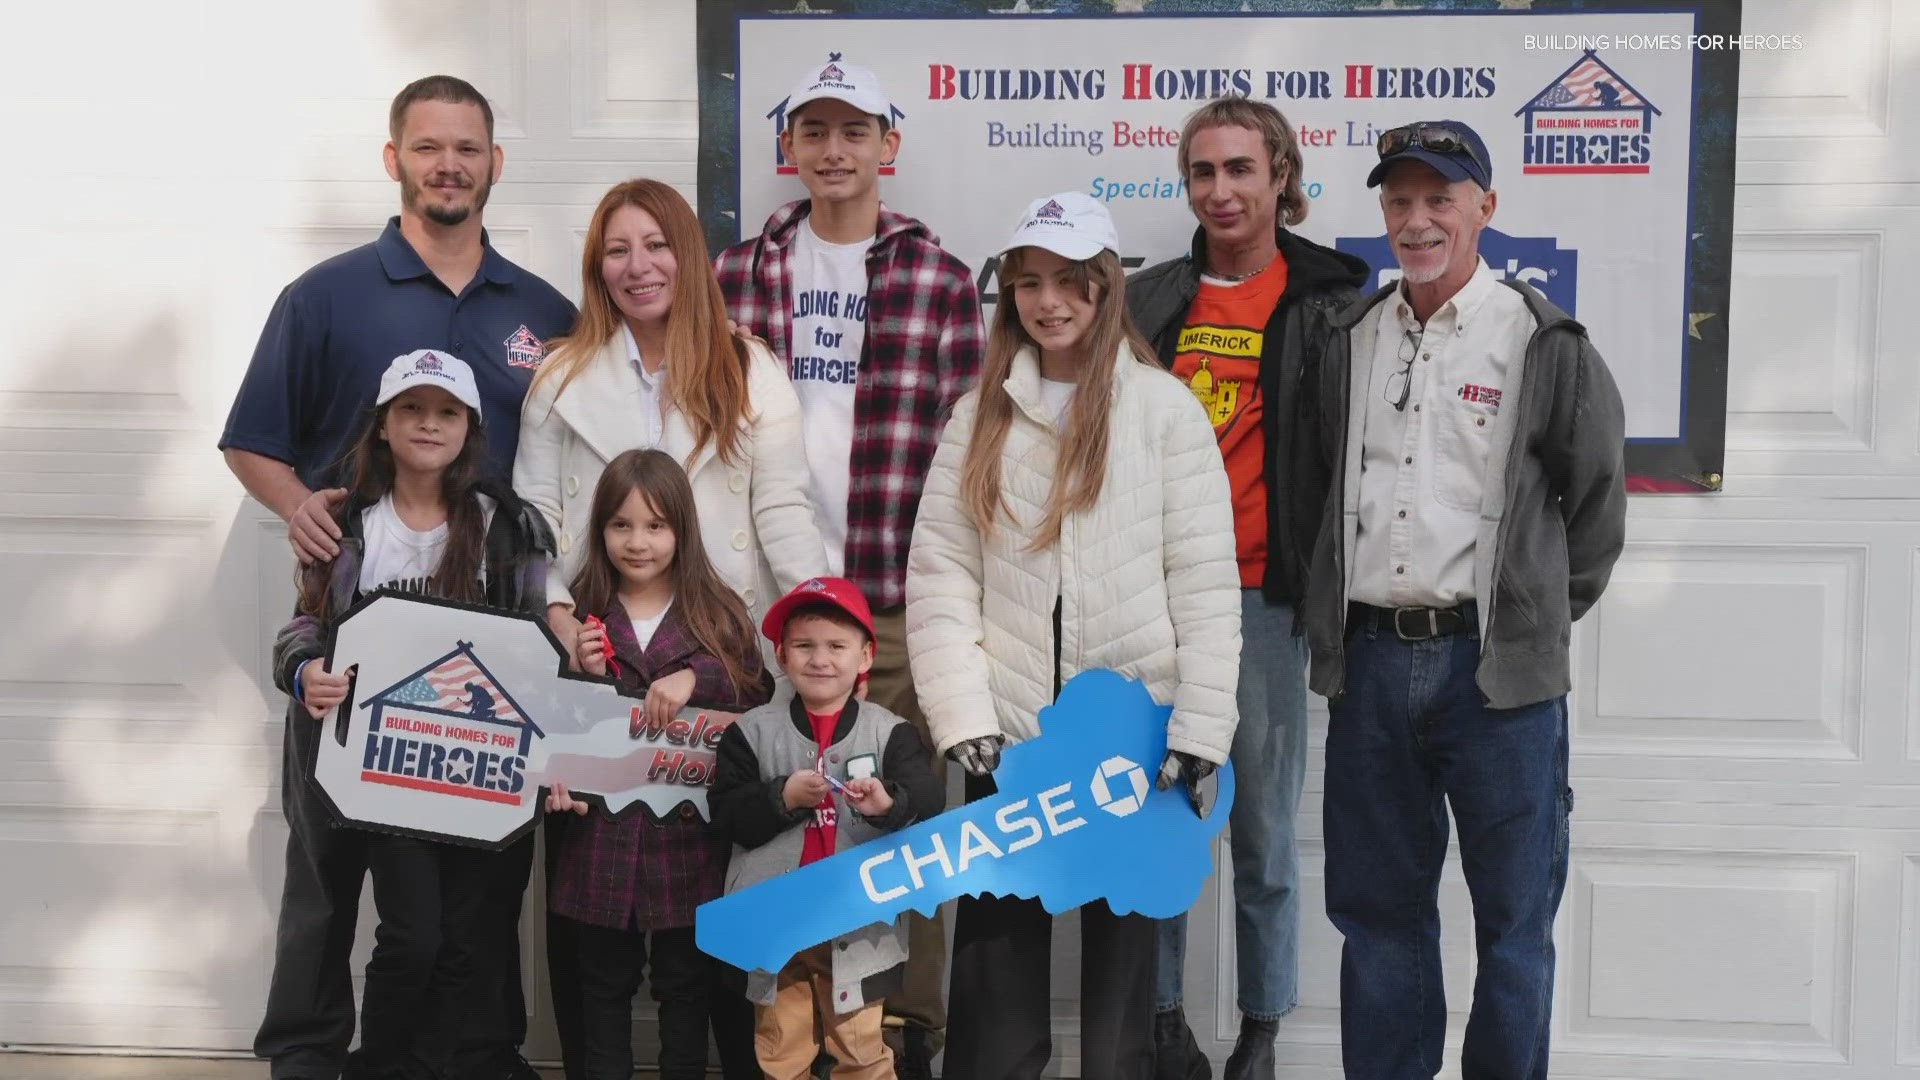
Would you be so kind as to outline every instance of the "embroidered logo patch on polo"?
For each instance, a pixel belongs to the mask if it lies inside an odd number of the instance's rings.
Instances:
[[[523,324],[504,342],[507,352],[507,361],[510,366],[537,370],[544,362],[547,352],[546,344],[533,334],[527,326]]]
[[[1497,413],[1502,399],[1502,389],[1477,385],[1469,383],[1462,386],[1455,393],[1466,403],[1485,405],[1490,412]]]

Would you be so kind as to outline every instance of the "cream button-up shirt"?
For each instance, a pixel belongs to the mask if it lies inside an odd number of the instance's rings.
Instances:
[[[1378,607],[1451,607],[1475,598],[1475,550],[1485,488],[1501,479],[1485,475],[1496,417],[1502,407],[1516,407],[1517,386],[1508,385],[1508,372],[1517,370],[1537,324],[1519,293],[1500,284],[1483,261],[1464,287],[1420,325],[1402,292],[1373,308],[1362,320],[1374,322],[1372,356],[1353,360],[1372,366],[1364,399],[1353,401],[1350,422],[1363,424],[1357,532],[1349,574],[1349,599]],[[1394,407],[1405,384],[1405,409]]]
[[[664,365],[657,371],[649,372],[642,360],[636,340],[631,330],[623,321],[622,328],[629,361],[640,382],[640,419],[645,425],[645,434],[640,444],[640,448],[659,448],[664,432],[664,406],[661,383],[664,378]]]

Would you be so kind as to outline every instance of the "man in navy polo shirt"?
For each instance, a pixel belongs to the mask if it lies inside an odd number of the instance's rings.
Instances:
[[[231,470],[251,495],[289,523],[289,539],[302,562],[334,558],[340,533],[331,515],[344,494],[339,463],[369,418],[381,374],[393,357],[421,349],[440,349],[465,360],[475,372],[485,415],[490,462],[501,480],[510,476],[523,396],[551,341],[570,330],[576,309],[557,290],[496,252],[482,226],[482,211],[504,163],[487,101],[473,86],[455,77],[433,76],[409,84],[393,101],[384,165],[402,188],[402,210],[377,240],[319,264],[283,290],[267,322],[219,443]],[[282,802],[290,833],[273,980],[254,1052],[271,1059],[273,1080],[335,1080],[341,1073],[356,1020],[349,962],[366,859],[360,832],[336,828],[300,762],[312,761],[319,728],[293,725],[286,731]],[[526,1031],[518,964],[518,915],[531,869],[532,837],[501,857],[495,889],[500,952],[470,1015],[471,1076],[535,1076],[516,1053]]]

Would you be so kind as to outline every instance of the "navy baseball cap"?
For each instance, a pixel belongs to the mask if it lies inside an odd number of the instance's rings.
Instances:
[[[1449,181],[1473,180],[1484,189],[1491,189],[1491,160],[1483,140],[1470,126],[1455,120],[1420,121],[1381,133],[1375,146],[1381,158],[1367,178],[1368,188],[1379,186],[1393,165],[1401,160],[1413,160],[1426,164]]]

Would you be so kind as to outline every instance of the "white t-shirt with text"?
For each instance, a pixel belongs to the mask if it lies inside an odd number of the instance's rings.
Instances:
[[[359,588],[363,593],[382,587],[411,592],[426,592],[427,579],[436,571],[447,544],[448,528],[445,522],[430,530],[420,531],[409,528],[396,512],[391,493],[362,511],[361,519],[364,550],[360,569]],[[487,495],[478,495],[483,509],[483,521],[489,526],[497,504]]]
[[[831,575],[843,575],[856,390],[866,335],[868,279],[865,260],[873,238],[849,244],[829,244],[814,233],[810,221],[803,221],[796,240],[793,268],[789,374],[802,410],[804,438],[816,520],[825,542]]]

